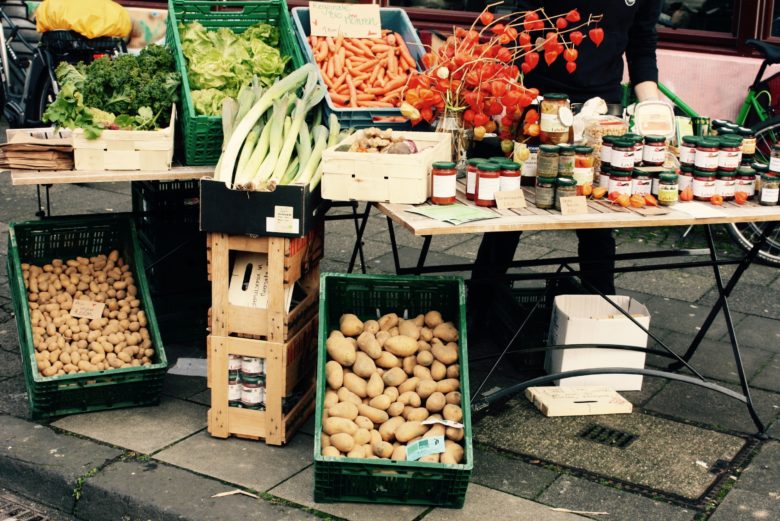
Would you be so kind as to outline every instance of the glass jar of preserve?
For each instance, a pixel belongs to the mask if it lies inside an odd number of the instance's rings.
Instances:
[[[688,135],[682,138],[682,144],[680,148],[679,160],[681,165],[689,165],[693,166],[695,163],[695,154],[699,139],[697,136]]]
[[[558,144],[571,142],[572,134],[573,115],[571,111],[569,99],[567,95],[562,93],[549,93],[545,94],[540,104],[540,142],[543,144]]]
[[[769,165],[769,171],[776,174],[780,175],[780,144],[776,144],[772,147],[770,160]]]
[[[695,170],[715,172],[718,168],[719,150],[719,143],[718,139],[712,138],[702,138],[697,145],[695,155]]]
[[[664,136],[648,135],[644,137],[644,144],[642,160],[644,166],[663,166],[666,158],[666,139]]]
[[[701,170],[694,170],[692,188],[693,186],[693,196],[696,201],[709,201],[712,196],[716,194],[716,172]]]
[[[760,194],[761,187],[762,183],[762,175],[768,173],[769,173],[769,169],[767,165],[760,163],[753,163],[751,166],[756,173],[755,182],[755,190],[756,194]]]
[[[475,196],[476,185],[477,175],[477,167],[479,163],[485,161],[482,159],[474,158],[468,160],[467,164],[466,191],[466,196],[468,200],[474,200]]]
[[[754,155],[756,151],[756,137],[754,132],[750,128],[744,127],[739,127],[737,131],[738,135],[743,138],[742,147],[743,156],[746,155]]]
[[[514,162],[505,161],[501,164],[499,190],[503,192],[506,191],[511,191],[520,189],[521,185],[521,180],[520,165]]]
[[[652,183],[652,178],[650,173],[638,169],[633,171],[631,189],[631,194],[645,195],[651,193]]]
[[[608,194],[615,192],[618,194],[624,194],[630,196],[632,188],[632,171],[621,170],[613,169],[610,174],[610,178],[608,188]]]
[[[481,162],[477,168],[477,178],[475,194],[475,205],[480,206],[493,207],[496,205],[495,198],[495,192],[500,190],[500,166],[492,162]]]
[[[593,169],[594,163],[593,148],[589,146],[577,146],[575,149],[575,153],[574,178],[577,183],[578,191],[578,195],[583,195],[581,186],[589,185],[593,186],[594,178],[594,173]]]
[[[632,141],[634,152],[633,160],[634,162],[634,166],[640,166],[643,156],[644,139],[641,135],[632,133],[627,133],[622,136],[623,139],[627,139]]]
[[[678,177],[678,187],[681,192],[687,188],[692,187],[694,167],[691,165],[682,165],[679,172]]]
[[[527,157],[522,161],[516,149],[515,162],[521,163],[521,185],[534,187],[535,183],[535,178],[537,174],[537,163],[539,148],[538,146],[527,146]]]
[[[555,203],[556,182],[556,178],[544,177],[537,177],[535,191],[535,204],[537,208],[544,209],[549,209],[554,207]]]
[[[617,139],[613,142],[611,154],[611,172],[615,170],[628,171],[632,171],[634,167],[634,153],[635,155],[634,143],[631,139],[625,138]]]
[[[670,206],[676,204],[679,198],[678,181],[678,176],[671,172],[664,172],[659,175],[658,202],[661,206]]]
[[[600,168],[600,172],[608,174],[611,168],[611,153],[613,144],[616,137],[611,135],[606,135],[602,137],[602,142],[599,154]]]
[[[573,178],[567,177],[559,177],[556,184],[557,184],[555,196],[555,208],[560,211],[561,207],[560,199],[563,197],[577,196],[576,182]]]
[[[554,178],[558,176],[559,150],[559,146],[546,144],[541,146],[540,144],[537,161],[537,177],[550,177]]]
[[[728,136],[726,137],[721,137],[719,141],[719,145],[718,168],[722,170],[736,170],[741,163],[742,149],[742,138],[739,136]]]
[[[780,194],[780,177],[769,174],[763,174],[762,177],[761,187],[759,199],[759,204],[766,206],[772,206],[777,205]]]
[[[735,198],[736,186],[736,171],[726,170],[718,170],[716,182],[716,194],[721,195],[724,201],[732,200]]]
[[[431,202],[440,205],[446,205],[455,203],[456,199],[457,174],[455,162],[433,162],[431,175],[432,179]]]
[[[564,144],[559,145],[558,168],[558,177],[573,177],[575,164],[575,150],[572,145]]]
[[[751,167],[741,166],[737,171],[735,192],[745,192],[749,198],[755,196],[755,181],[756,173]]]

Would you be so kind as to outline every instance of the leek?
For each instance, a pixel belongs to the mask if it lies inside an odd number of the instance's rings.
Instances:
[[[238,168],[236,174],[234,185],[242,188],[250,183],[260,167],[268,152],[272,125],[265,124],[259,138],[254,150],[251,156],[242,169]]]
[[[283,134],[285,113],[288,102],[287,96],[272,103],[274,107],[271,120],[266,124],[271,126],[269,141],[269,151],[249,185],[249,188],[255,190],[261,188],[274,171],[280,151],[283,145]]]
[[[329,129],[330,131],[327,145],[329,148],[334,146],[339,143],[339,138],[340,124],[336,115],[331,112],[329,119]]]
[[[322,151],[326,148],[328,139],[328,131],[322,126],[314,127],[313,134],[315,143],[310,156],[305,165],[301,167],[301,171],[294,181],[295,183],[304,184],[308,184],[314,175],[317,168],[321,161]]]
[[[312,176],[311,182],[309,183],[309,187],[310,193],[314,191],[319,183],[323,174],[323,169],[322,165],[319,165],[315,172],[314,176]]]
[[[298,143],[296,145],[296,152],[302,169],[306,163],[312,151],[312,143],[308,125],[304,121],[301,127]]]
[[[258,141],[261,131],[259,124],[258,123],[250,132],[245,141],[240,154],[236,172],[237,177],[243,171],[251,156]]]
[[[299,158],[295,157],[291,162],[281,180],[280,184],[290,184],[294,179],[298,171],[299,163]]]

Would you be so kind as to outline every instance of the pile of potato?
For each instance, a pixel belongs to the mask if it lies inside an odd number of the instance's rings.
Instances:
[[[28,296],[34,348],[39,373],[47,377],[78,373],[85,373],[118,368],[150,365],[155,353],[147,327],[147,319],[140,302],[130,267],[119,256],[119,251],[112,251],[108,256],[102,255],[90,258],[79,257],[65,261],[57,259],[41,267],[24,263],[22,269]],[[100,319],[77,318],[70,315],[74,300],[87,300],[106,303]]]
[[[341,316],[339,329],[331,332],[326,343],[329,359],[325,368],[328,388],[324,396],[322,447],[322,455],[406,460],[406,445],[423,437],[446,436],[444,453],[424,456],[420,461],[456,464],[462,462],[464,451],[459,443],[464,437],[463,429],[438,424],[422,425],[423,420],[434,418],[462,422],[463,415],[459,376],[458,331],[451,322],[445,322],[439,311],[430,311],[411,320],[402,320],[395,312],[383,316],[378,320],[362,321],[352,313]]]

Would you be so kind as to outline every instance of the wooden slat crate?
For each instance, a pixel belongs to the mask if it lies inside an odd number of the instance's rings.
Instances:
[[[267,444],[280,445],[286,444],[314,410],[315,398],[315,358],[318,320],[316,316],[311,321],[286,343],[210,335],[208,339],[208,384],[211,389],[211,407],[208,413],[208,431],[212,436],[222,438],[233,436],[256,440],[263,439]],[[265,411],[260,411],[228,406],[228,354],[265,358],[266,384]],[[287,414],[283,414],[282,401],[284,397],[290,395],[296,387],[306,389],[302,396]]]

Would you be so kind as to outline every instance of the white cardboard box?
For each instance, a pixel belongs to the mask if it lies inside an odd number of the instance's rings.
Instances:
[[[595,344],[611,344],[647,347],[647,334],[598,295],[560,295],[555,298],[549,337],[550,345]],[[565,350],[548,351],[544,366],[549,373],[591,368],[614,367],[644,368],[646,352],[601,348],[580,348]],[[568,378],[556,381],[556,385],[579,386],[606,386],[616,390],[641,390],[643,376],[626,374],[606,374]],[[645,328],[649,328],[650,316],[646,306],[627,296],[608,296],[628,312]]]

